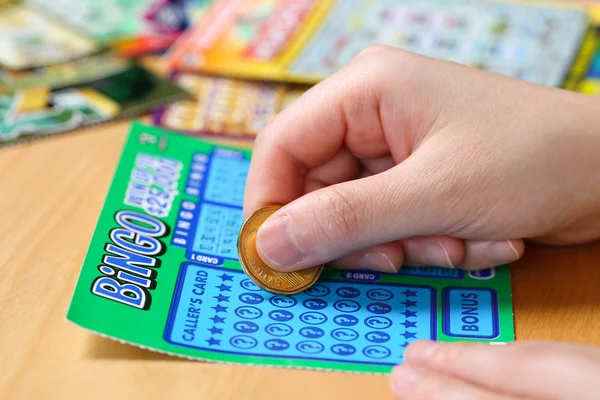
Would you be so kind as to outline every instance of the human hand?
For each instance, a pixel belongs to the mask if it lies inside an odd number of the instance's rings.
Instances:
[[[395,400],[438,400],[470,399],[493,400],[526,399],[545,400],[598,399],[600,395],[600,349],[594,347],[554,342],[538,342],[518,341],[502,346],[492,346],[488,344],[448,343],[417,341],[409,345],[404,354],[404,364],[395,368],[390,377],[391,388]]]
[[[516,261],[524,252],[523,238],[556,245],[585,242],[600,237],[600,103],[596,98],[530,84],[514,79],[389,48],[368,49],[335,75],[312,88],[279,115],[258,135],[246,187],[244,210],[246,216],[265,204],[285,204],[258,230],[257,252],[274,269],[292,271],[327,262],[346,268],[364,268],[393,272],[403,265],[430,265],[479,269]]]

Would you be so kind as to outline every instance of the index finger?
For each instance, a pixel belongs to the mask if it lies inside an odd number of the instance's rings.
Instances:
[[[244,202],[244,213],[246,217],[259,207],[271,204],[286,204],[300,197],[303,193],[304,182],[307,171],[325,163],[336,155],[343,147],[348,145],[350,152],[356,151],[367,157],[378,157],[389,153],[379,115],[379,104],[380,74],[373,62],[361,62],[357,60],[322,82],[311,88],[277,116],[258,136],[255,145],[247,181]],[[353,137],[352,143],[346,143],[349,136]]]

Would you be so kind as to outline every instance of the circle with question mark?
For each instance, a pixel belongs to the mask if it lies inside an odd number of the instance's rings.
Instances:
[[[258,341],[254,338],[250,336],[244,335],[239,335],[232,337],[229,342],[233,346],[240,349],[247,350],[255,347],[258,343]]]
[[[289,343],[286,341],[282,339],[268,339],[264,344],[265,347],[270,350],[277,351],[281,351],[285,350],[289,348]]]
[[[239,296],[239,300],[247,304],[256,305],[262,303],[264,300],[263,296],[257,293],[249,292],[245,292],[247,293],[243,293]]]
[[[297,300],[295,298],[286,296],[272,296],[269,300],[270,303],[275,306],[281,308],[290,308],[296,305],[297,304]]]
[[[263,313],[262,312],[259,308],[252,306],[243,306],[236,308],[235,313],[238,316],[242,318],[251,320],[256,319],[261,317]]]
[[[377,303],[372,303],[367,306],[367,310],[372,313],[381,315],[382,314],[386,314],[390,312],[391,312],[392,308],[389,304],[379,302]]]
[[[331,290],[327,287],[321,284],[317,284],[304,291],[304,293],[310,296],[315,297],[323,297],[329,294]]]
[[[336,315],[333,319],[334,323],[338,325],[346,327],[353,326],[357,324],[358,324],[359,320],[357,317],[347,314],[339,314],[341,315]]]
[[[245,279],[240,282],[240,286],[244,289],[250,291],[258,292],[263,290],[254,283],[254,282],[249,279]]]
[[[306,308],[312,310],[320,310],[325,309],[328,305],[328,304],[325,300],[318,298],[311,298],[304,300],[302,304]]]
[[[351,299],[360,296],[361,292],[357,289],[353,287],[341,287],[336,290],[336,294],[341,297],[344,298]]]
[[[393,298],[393,294],[391,291],[384,289],[376,288],[378,289],[373,289],[369,290],[366,294],[369,299],[376,301],[387,301]]]
[[[343,299],[345,300],[339,300],[334,303],[333,307],[337,310],[341,312],[348,313],[356,312],[356,311],[360,310],[361,306],[359,303],[353,300],[349,300]]]
[[[258,331],[259,327],[256,323],[248,321],[239,321],[234,324],[234,329],[242,333],[254,333]]]
[[[307,312],[300,315],[300,320],[305,323],[311,325],[318,325],[323,323],[327,321],[327,317],[323,314],[318,312],[310,311],[312,312]]]
[[[362,352],[366,356],[373,359],[382,359],[390,356],[391,355],[391,351],[386,347],[378,345],[372,345],[364,348]]]
[[[304,327],[299,330],[299,334],[304,337],[311,339],[315,339],[323,337],[326,333],[320,328],[312,326],[306,326],[308,327]]]
[[[354,354],[356,351],[355,347],[349,344],[343,343],[339,344],[332,345],[330,349],[333,353],[340,356],[348,356]]]
[[[372,317],[368,317],[365,321],[365,325],[373,329],[385,329],[389,328],[393,324],[391,320],[389,318],[380,316],[370,316]]]
[[[306,340],[306,341],[299,342],[296,346],[297,350],[298,350],[303,353],[310,354],[317,354],[323,351],[324,350],[324,346],[320,343],[315,341],[310,340]]]
[[[337,328],[331,332],[331,336],[335,339],[341,341],[351,341],[356,340],[359,336],[359,334],[355,331],[349,328]]]
[[[265,329],[266,332],[273,336],[280,337],[284,337],[289,335],[293,332],[293,328],[285,324],[281,323],[273,323],[266,326]]]
[[[286,310],[273,310],[267,315],[273,320],[279,322],[287,322],[293,319],[294,315],[290,312]]]
[[[390,335],[384,332],[380,331],[371,331],[365,334],[365,338],[369,341],[375,343],[384,343],[390,340]]]

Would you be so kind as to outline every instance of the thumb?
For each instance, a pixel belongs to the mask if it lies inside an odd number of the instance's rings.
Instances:
[[[268,219],[260,228],[257,235],[257,250],[261,258],[274,269],[285,271],[295,271],[334,260],[351,253],[379,244],[410,237],[435,234],[434,228],[440,229],[439,224],[435,224],[435,216],[436,203],[431,201],[431,191],[426,195],[427,188],[420,184],[410,184],[417,179],[407,179],[411,174],[403,174],[403,163],[385,172],[365,178],[330,186],[307,194],[281,208]],[[427,206],[428,201],[432,207]]]

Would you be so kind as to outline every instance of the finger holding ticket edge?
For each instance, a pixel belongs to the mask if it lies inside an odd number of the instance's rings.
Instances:
[[[549,153],[558,152],[565,126],[560,125],[565,117],[555,110],[558,103],[565,103],[581,112],[584,122],[594,111],[580,97],[493,74],[384,47],[364,51],[342,70],[308,91],[273,120],[257,138],[246,187],[244,212],[247,216],[259,207],[270,204],[285,205],[262,225],[257,235],[257,250],[262,259],[275,269],[289,271],[302,269],[326,262],[345,268],[364,268],[392,272],[404,265],[430,265],[476,269],[491,267],[515,261],[524,253],[523,237],[567,243],[580,227],[567,224],[582,216],[564,215],[558,203],[573,200],[551,188],[554,183],[540,177],[547,173],[548,165],[534,166],[529,149]],[[556,116],[555,120],[532,122],[540,112]],[[555,135],[558,140],[547,149],[547,138]],[[582,173],[575,169],[562,172],[575,176]],[[556,154],[553,162],[562,163],[562,155]],[[532,200],[530,206],[522,207],[525,199]]]

